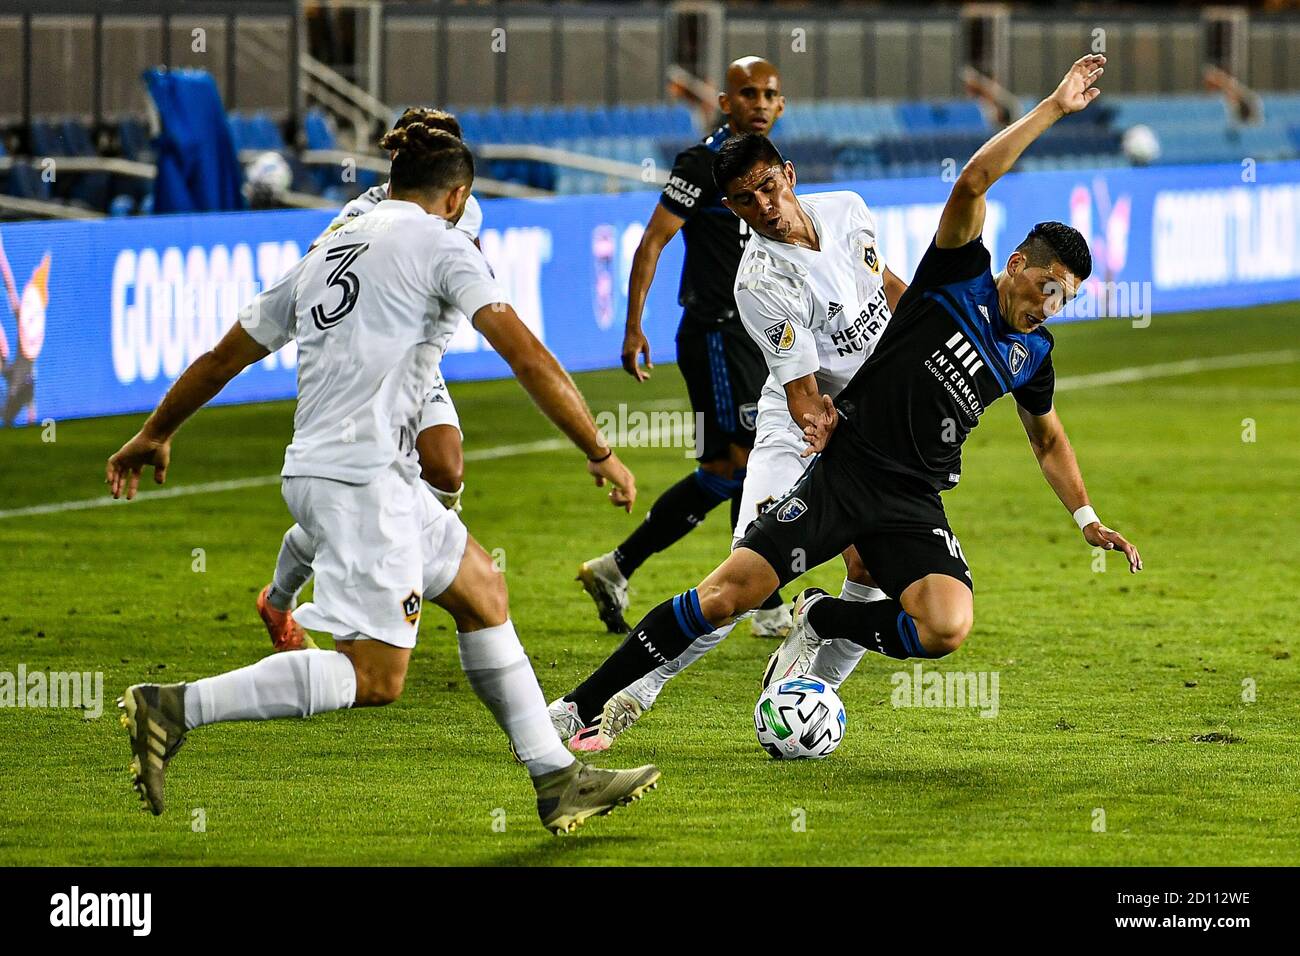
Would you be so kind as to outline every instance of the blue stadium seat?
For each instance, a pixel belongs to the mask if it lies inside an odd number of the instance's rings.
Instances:
[[[327,115],[321,110],[309,110],[304,117],[303,129],[307,148],[313,150],[331,150],[336,148],[337,139],[332,123]]]

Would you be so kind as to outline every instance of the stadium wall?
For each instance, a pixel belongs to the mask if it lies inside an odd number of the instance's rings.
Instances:
[[[0,395],[9,398],[29,380],[34,384],[34,409],[23,400],[17,423],[147,411],[185,366],[219,339],[239,306],[290,268],[329,219],[328,211],[284,211],[114,220],[4,225],[0,233],[22,303],[20,324],[6,308],[0,322],[8,348]],[[1300,299],[1300,162],[1254,165],[1249,159],[1241,165],[1025,173],[1009,176],[994,189],[984,236],[996,263],[1002,261],[1034,222],[1050,218],[1071,222],[1089,237],[1096,262],[1093,281],[1061,319],[1115,316],[1141,323],[1152,314]],[[482,247],[520,314],[571,370],[591,370],[618,365],[630,261],[656,196],[637,193],[533,200],[486,200]],[[909,277],[931,237],[950,184],[936,178],[808,186],[806,190],[856,189],[876,212],[882,257],[897,274]],[[658,360],[669,360],[679,311],[675,302],[682,247],[677,241],[666,250],[646,307],[646,329]],[[295,351],[292,344],[235,379],[217,401],[233,403],[289,398],[295,394]],[[443,362],[447,379],[462,380],[508,376],[507,367],[465,322]]]

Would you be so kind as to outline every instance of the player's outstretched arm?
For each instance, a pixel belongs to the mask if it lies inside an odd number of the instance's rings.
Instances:
[[[236,322],[215,347],[195,360],[174,383],[139,432],[107,461],[106,478],[114,498],[119,498],[124,491],[128,499],[135,497],[143,467],[154,467],[154,482],[163,484],[169,462],[171,438],[183,423],[247,366],[266,357],[268,350],[252,338],[241,323]]]
[[[554,356],[523,323],[509,304],[495,303],[479,308],[473,315],[472,323],[510,366],[517,380],[544,413],[588,458],[588,471],[595,479],[597,486],[603,486],[607,480],[614,486],[608,496],[613,504],[630,512],[636,493],[635,478],[613,452],[597,428],[585,401],[570,377]]]
[[[992,137],[971,157],[956,181],[941,217],[935,241],[938,248],[959,248],[981,235],[986,211],[985,195],[992,184],[1013,167],[1025,149],[1064,115],[1082,110],[1101,93],[1094,84],[1103,72],[1105,56],[1095,54],[1082,57],[1073,64],[1054,92],[1021,118]]]
[[[664,248],[683,226],[685,220],[658,204],[643,234],[634,255],[629,281],[628,307],[625,328],[625,335],[621,356],[623,368],[640,382],[649,377],[648,370],[652,368],[649,343],[643,331],[641,322],[645,302],[656,272],[658,262]],[[644,360],[644,371],[638,364]]]
[[[1106,550],[1119,549],[1126,555],[1132,574],[1143,569],[1139,551],[1120,534],[1102,524],[1090,504],[1078,463],[1059,416],[1054,409],[1044,415],[1036,416],[1017,405],[1018,411],[1033,450],[1045,478],[1065,507],[1073,515],[1088,543]]]

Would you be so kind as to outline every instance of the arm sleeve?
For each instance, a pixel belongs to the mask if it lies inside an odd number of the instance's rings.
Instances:
[[[445,302],[456,307],[471,320],[476,312],[484,306],[499,302],[504,303],[509,301],[504,290],[495,277],[485,257],[472,243],[466,234],[456,229],[447,229],[444,234],[449,241],[430,255],[433,262],[432,291]]]
[[[304,256],[278,282],[260,293],[238,312],[237,319],[251,338],[270,351],[275,352],[294,339],[296,334],[296,286],[303,269]]]
[[[1047,414],[1053,408],[1055,377],[1051,354],[1049,353],[1044,359],[1038,370],[1030,380],[1020,387],[1013,389],[1013,395],[1018,404],[1032,415],[1039,416]]]
[[[678,154],[668,180],[661,194],[660,204],[670,212],[684,219],[689,219],[701,208],[711,205],[717,194],[712,173],[712,154],[703,147],[694,147]]]
[[[735,292],[736,303],[745,329],[759,346],[770,371],[781,385],[820,370],[820,360],[813,334],[807,326],[807,310],[804,306],[804,286],[782,276],[765,275],[738,283]]]

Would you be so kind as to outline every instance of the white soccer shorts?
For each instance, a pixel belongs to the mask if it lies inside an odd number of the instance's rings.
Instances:
[[[733,535],[733,544],[741,538],[758,515],[760,508],[781,497],[797,482],[813,459],[801,457],[806,444],[801,432],[796,430],[785,408],[770,411],[760,408],[756,429],[755,443],[750,453],[743,483],[741,502]]]
[[[456,513],[443,507],[419,477],[409,479],[394,465],[363,486],[323,478],[299,476],[283,478],[283,496],[294,518],[315,540],[313,601],[299,606],[293,615],[305,629],[332,634],[336,640],[371,638],[396,647],[413,648],[416,642],[423,603],[440,595],[456,577],[465,551],[468,532]]]
[[[458,413],[453,403],[446,383],[440,371],[435,369],[434,382],[424,398],[419,423],[420,432],[437,425],[449,425],[461,430]]]

